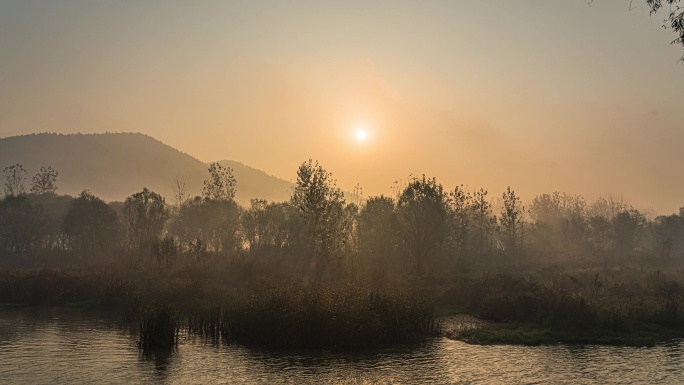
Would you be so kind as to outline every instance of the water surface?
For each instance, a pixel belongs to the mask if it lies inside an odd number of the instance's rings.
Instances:
[[[88,313],[79,310],[32,308],[0,308],[0,384],[79,384],[102,383],[234,384],[243,383],[268,384],[306,384],[310,383],[381,384],[483,384],[500,383],[523,384],[650,384],[684,383],[684,343],[679,341],[650,348],[557,345],[537,347],[500,346],[479,346],[437,337],[423,343],[403,345],[363,352],[287,351],[245,346],[216,344],[182,335],[178,347],[173,350],[142,355],[127,328],[110,314]]]

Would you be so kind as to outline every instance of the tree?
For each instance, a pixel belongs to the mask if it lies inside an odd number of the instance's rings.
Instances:
[[[20,195],[9,195],[0,201],[0,247],[10,254],[21,256],[34,249],[34,248],[43,234],[45,223],[42,207],[31,202],[29,198],[24,194]]]
[[[213,200],[205,199],[203,203],[207,217],[210,233],[210,239],[215,246],[216,251],[222,253],[226,258],[236,254],[242,247],[242,238],[240,224],[242,209],[234,200]]]
[[[211,232],[208,219],[207,207],[204,203],[205,201],[202,197],[198,196],[186,201],[179,209],[177,217],[176,216],[170,225],[171,232],[180,238],[180,246],[183,250],[186,241],[188,251],[197,258],[203,256],[208,250],[208,245]]]
[[[68,195],[46,194],[38,195],[29,193],[28,197],[31,202],[42,207],[43,211],[44,229],[40,247],[48,251],[56,248],[65,251],[68,247],[68,238],[63,229],[64,219],[74,198]]]
[[[596,251],[603,252],[608,250],[611,246],[612,222],[603,216],[596,215],[590,217],[588,221],[589,241],[592,248]]]
[[[667,17],[663,21],[663,29],[670,29],[678,35],[673,41],[672,39],[671,44],[678,44],[684,46],[684,7],[680,6],[681,0],[645,0],[651,16],[660,12],[664,5],[668,5]],[[629,5],[630,10],[637,8],[633,6],[634,0],[630,0]],[[590,0],[588,5],[591,5],[595,0]],[[684,60],[684,55],[683,57],[679,60]]]
[[[5,178],[5,196],[17,196],[25,193],[25,182],[27,173],[23,166],[19,164],[15,164],[4,168]]]
[[[397,221],[400,238],[413,259],[413,270],[418,275],[422,274],[425,266],[434,251],[443,245],[447,231],[448,209],[447,195],[443,190],[442,185],[437,183],[435,178],[429,179],[423,175],[421,179],[414,177],[402,192],[397,203]]]
[[[395,202],[392,198],[381,195],[369,198],[359,213],[358,226],[358,238],[359,250],[362,256],[371,266],[373,277],[376,282],[382,281],[387,271],[387,266],[391,257],[395,254],[397,247]]]
[[[55,195],[57,188],[56,182],[58,174],[51,166],[42,166],[37,174],[32,178],[30,191],[35,194],[40,195],[44,195],[48,194]]]
[[[638,230],[643,224],[645,220],[644,216],[639,211],[632,209],[619,213],[613,220],[613,236],[618,253],[627,254],[633,251],[636,241]]]
[[[587,211],[587,205],[585,199],[578,195],[573,196],[565,193],[555,192],[551,194],[543,194],[534,198],[530,205],[529,213],[534,221],[537,230],[544,229],[543,234],[545,238],[544,242],[555,247],[559,246],[565,249],[575,252],[579,251],[587,243],[587,223],[585,218]],[[600,210],[607,210],[604,204],[603,200],[600,204]]]
[[[87,254],[100,254],[108,250],[114,243],[118,234],[118,225],[116,212],[103,201],[87,190],[83,190],[71,203],[64,219],[64,231],[69,237],[73,243],[74,248]]]
[[[188,250],[197,257],[209,252],[223,253],[226,257],[232,255],[241,248],[242,242],[240,227],[241,208],[234,200],[214,200],[197,196],[181,206],[178,215],[170,226],[171,231],[181,239],[181,249],[187,241]]]
[[[515,252],[517,241],[521,233],[522,227],[523,212],[521,206],[520,198],[516,196],[514,191],[508,186],[506,191],[502,194],[503,202],[503,206],[500,219],[503,232],[504,247],[506,251],[511,253]]]
[[[265,200],[257,199],[252,199],[250,208],[246,210],[242,216],[242,228],[251,253],[257,253],[263,250],[278,249],[285,247],[288,239],[288,230],[286,225],[287,215],[287,209],[284,203],[269,203]]]
[[[183,175],[177,174],[174,179],[172,183],[172,187],[173,195],[175,202],[176,206],[180,208],[190,199],[190,195],[187,190],[187,179]]]
[[[469,244],[468,239],[470,235],[472,225],[471,220],[471,210],[472,196],[463,185],[459,185],[449,195],[449,200],[450,210],[452,214],[450,224],[450,240],[453,247],[461,256],[465,255]]]
[[[125,219],[127,233],[129,246],[141,252],[149,250],[154,241],[159,237],[164,227],[168,214],[165,205],[164,197],[143,187],[143,191],[134,194],[125,200],[123,211]]]
[[[232,168],[223,166],[214,161],[209,168],[210,178],[204,182],[202,208],[205,212],[208,223],[209,239],[214,245],[215,250],[222,253],[227,257],[237,252],[241,247],[240,220],[241,208],[234,200],[236,192],[236,181],[234,177]]]
[[[490,252],[491,250],[493,239],[493,234],[496,223],[496,219],[492,214],[492,210],[491,205],[487,198],[488,192],[481,188],[474,193],[471,201],[470,201],[473,220],[473,232],[476,254],[483,254],[487,248]]]
[[[653,15],[659,12],[662,8],[664,3],[669,5],[668,16],[664,21],[663,28],[671,28],[679,36],[672,41],[671,44],[679,44],[684,46],[684,8],[680,4],[682,0],[645,0],[650,9],[650,14]]]
[[[233,175],[233,169],[229,167],[225,167],[216,162],[210,164],[209,168],[210,178],[204,181],[203,196],[207,199],[218,201],[230,200],[234,199],[236,191],[236,181]]]
[[[309,161],[301,164],[297,172],[297,179],[291,199],[291,204],[298,209],[306,224],[307,232],[313,244],[314,258],[312,264],[317,267],[320,273],[329,262],[332,254],[340,249],[345,239],[344,233],[350,225],[344,221],[345,217],[343,211],[346,203],[342,191],[336,187],[336,183],[331,174],[323,169],[316,160],[315,164],[310,158]]]
[[[678,254],[680,253],[684,244],[684,217],[682,214],[682,209],[680,209],[680,214],[674,214],[667,216],[660,216],[656,217],[653,226],[655,241],[659,253],[666,258],[670,257],[673,250]]]

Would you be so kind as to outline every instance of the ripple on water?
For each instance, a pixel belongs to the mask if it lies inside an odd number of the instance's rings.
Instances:
[[[649,348],[586,346],[545,346],[535,347],[470,345],[444,338],[432,339],[423,343],[397,346],[367,352],[277,351],[256,347],[212,345],[201,340],[182,336],[177,349],[145,355],[139,352],[134,338],[109,315],[96,315],[61,309],[0,309],[0,383],[35,384],[140,383],[199,384],[214,383],[221,384],[244,383],[275,384],[341,383],[346,384],[456,384],[505,383],[528,384],[575,384],[579,383],[622,384],[678,383],[684,379],[684,344],[680,341]]]

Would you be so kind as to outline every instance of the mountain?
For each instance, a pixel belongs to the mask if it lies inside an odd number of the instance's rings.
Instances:
[[[57,181],[59,194],[75,195],[86,188],[106,201],[121,200],[145,187],[164,196],[169,203],[173,203],[172,184],[176,176],[182,176],[187,182],[187,192],[193,196],[200,194],[204,180],[208,178],[208,165],[195,158],[144,134],[133,133],[79,134],[62,135],[45,133],[11,137],[0,139],[0,169],[19,162],[28,172],[26,185],[28,190],[31,178],[43,166],[52,166],[59,174]],[[235,161],[223,160],[220,164],[233,168],[237,184],[236,200],[246,206],[251,198],[260,198],[272,201],[281,201],[289,199],[292,183],[269,175],[264,172]]]

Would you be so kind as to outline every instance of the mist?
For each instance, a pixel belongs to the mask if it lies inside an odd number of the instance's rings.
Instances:
[[[401,0],[366,3],[311,1],[106,1],[56,0],[51,2],[10,0],[0,3],[0,356],[3,380],[13,383],[445,383],[620,383],[679,382],[684,376],[684,181],[679,175],[682,162],[684,11],[680,0],[617,1],[417,2]]]

